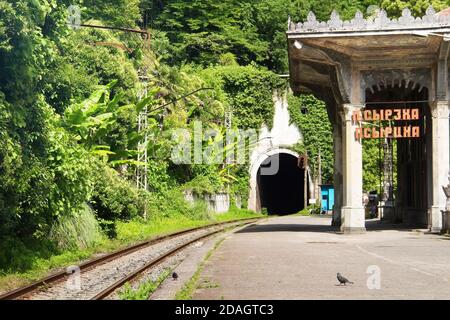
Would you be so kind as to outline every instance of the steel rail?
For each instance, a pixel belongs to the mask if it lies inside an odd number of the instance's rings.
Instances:
[[[126,255],[130,254],[143,248],[183,235],[197,231],[227,224],[249,221],[256,221],[263,218],[247,218],[245,219],[240,219],[215,223],[188,229],[168,234],[158,237],[133,245],[118,250],[90,260],[79,265],[80,270],[85,271]],[[19,298],[29,294],[41,287],[44,287],[62,280],[71,275],[72,274],[62,270],[34,282],[30,284],[5,293],[0,295],[0,300],[11,300]]]
[[[226,228],[221,228],[223,229],[216,230],[200,236],[186,242],[162,254],[156,258],[146,263],[145,265],[134,271],[125,277],[119,280],[91,298],[91,300],[101,300],[107,297],[126,283],[129,282],[138,277],[145,271],[154,267],[163,262],[163,261],[181,251],[187,247],[199,241],[221,232]],[[251,223],[251,222],[240,224],[245,225]]]

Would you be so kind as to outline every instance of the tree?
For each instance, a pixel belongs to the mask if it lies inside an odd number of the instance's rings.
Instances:
[[[101,0],[83,0],[83,8],[84,6],[83,15],[85,20],[100,20],[109,26],[129,28],[134,28],[141,19],[140,8],[139,9],[140,0],[107,0],[109,1]]]
[[[387,0],[383,0],[381,3],[381,7],[387,11],[388,15],[393,17],[397,17],[401,16],[402,9],[409,8],[414,16],[418,17],[422,17],[425,13],[427,9],[430,5],[437,11],[447,8],[449,5],[448,1],[442,0],[397,0],[393,1]]]
[[[67,1],[48,0],[44,1],[0,1],[1,14],[0,19],[0,93],[0,135],[2,139],[2,148],[0,148],[0,237],[17,236],[26,239],[32,237],[43,237],[60,215],[69,215],[78,210],[89,197],[92,184],[91,177],[90,155],[82,146],[78,145],[72,135],[60,127],[60,118],[50,104],[60,113],[65,109],[67,101],[77,95],[58,86],[62,79],[74,79],[73,66],[61,57],[66,52],[62,50],[70,33],[66,22],[67,10]],[[77,71],[85,75],[85,68]],[[85,82],[75,80],[76,84]],[[94,82],[85,87],[98,84]]]
[[[171,0],[162,8],[160,7],[161,12],[155,20],[154,27],[165,32],[173,44],[172,49],[173,54],[169,62],[179,64],[184,61],[199,63],[205,66],[218,62],[218,58],[222,53],[232,52],[237,58],[239,63],[246,64],[252,61],[263,61],[267,53],[267,43],[258,38],[256,29],[251,20],[253,7],[235,0],[222,1],[206,0],[190,2],[179,0]]]

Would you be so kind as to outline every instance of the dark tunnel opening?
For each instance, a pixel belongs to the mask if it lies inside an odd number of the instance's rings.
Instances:
[[[281,153],[270,157],[262,164],[258,171],[258,182],[261,205],[262,208],[266,208],[269,214],[274,215],[274,214],[281,215],[293,214],[298,212],[304,208],[305,188],[305,170],[298,167],[298,160],[295,156],[288,154]],[[266,172],[271,170],[264,170],[269,167],[273,167],[276,162],[277,155],[279,158],[279,170],[274,174],[262,174],[262,169]]]

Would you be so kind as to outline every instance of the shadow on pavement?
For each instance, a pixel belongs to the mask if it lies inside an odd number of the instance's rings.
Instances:
[[[385,222],[381,222],[378,220],[366,220],[366,230],[369,231],[383,231],[388,230],[407,231],[411,231],[417,229],[426,229],[426,226],[418,224],[395,223]]]
[[[251,225],[244,228],[235,233],[242,233],[265,232],[308,232],[329,233],[335,233],[339,231],[339,227],[334,227],[327,225],[308,224],[302,223],[297,224],[271,224]]]
[[[340,228],[335,226],[320,224],[308,223],[300,222],[302,223],[270,224],[272,223],[260,224],[252,224],[236,232],[237,233],[245,233],[268,232],[306,232],[329,233],[340,233]],[[366,223],[366,228],[367,232],[375,232],[391,230],[409,232],[415,229],[421,229],[425,228],[421,225],[396,224],[390,223],[382,223],[378,220],[368,220]]]

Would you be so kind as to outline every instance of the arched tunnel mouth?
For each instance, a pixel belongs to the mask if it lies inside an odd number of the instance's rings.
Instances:
[[[306,170],[299,167],[298,162],[298,158],[290,154],[283,153],[279,153],[267,158],[258,170],[257,179],[261,204],[261,208],[266,208],[269,215],[285,215],[297,213],[303,209],[305,205],[305,176]]]

